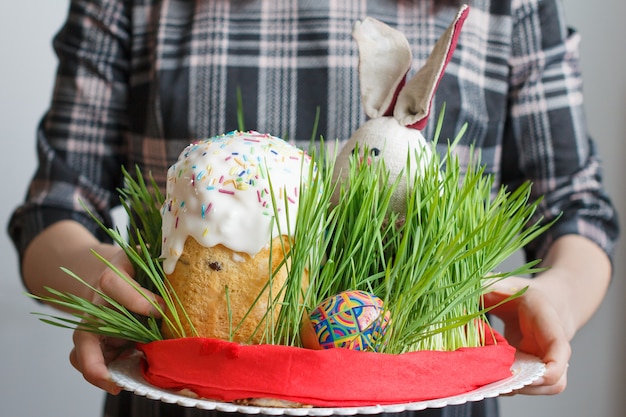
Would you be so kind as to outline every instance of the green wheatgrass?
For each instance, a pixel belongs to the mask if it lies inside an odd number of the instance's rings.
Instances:
[[[365,290],[380,297],[391,317],[384,338],[378,342],[378,352],[397,353],[418,350],[451,350],[484,345],[489,329],[482,297],[492,283],[507,276],[537,273],[538,260],[526,263],[514,271],[493,273],[503,260],[524,246],[550,226],[531,221],[540,201],[530,201],[531,183],[525,183],[512,192],[502,186],[493,198],[493,178],[485,174],[478,157],[472,159],[465,172],[453,151],[464,132],[460,132],[442,157],[435,151],[443,119],[441,115],[432,145],[433,155],[423,172],[410,179],[405,214],[389,212],[389,202],[398,182],[391,182],[384,161],[366,165],[352,157],[347,184],[333,184],[333,155],[326,155],[323,140],[319,148],[311,147],[309,153],[316,163],[304,174],[295,229],[278,233],[291,236],[290,249],[282,248],[285,259],[278,268],[286,266],[288,278],[278,294],[271,294],[270,299],[282,299],[279,310],[275,304],[268,307],[266,324],[255,330],[263,335],[263,343],[301,346],[299,332],[303,317],[325,298],[346,290]],[[100,225],[124,251],[134,266],[138,283],[163,297],[168,311],[175,312],[180,302],[167,282],[160,261],[162,195],[152,179],[146,184],[138,167],[133,177],[124,169],[125,185],[119,192],[123,207],[131,220],[127,232],[128,240],[117,230]],[[47,323],[145,343],[162,339],[159,320],[152,318],[139,318],[104,294],[100,294],[111,306],[97,306],[82,298],[49,289],[50,296],[32,297],[75,310],[73,318],[45,315],[40,319]],[[195,336],[184,333],[182,323],[189,318],[184,313],[167,323],[179,337]],[[162,317],[166,317],[159,304],[146,297]],[[232,323],[228,324],[233,335],[241,323]],[[66,270],[69,275],[87,285],[81,278]],[[277,201],[274,188],[270,186],[273,202]],[[121,277],[131,283],[121,271],[113,270]],[[269,286],[276,271],[270,271]],[[310,282],[303,289],[303,278]],[[114,267],[96,254],[109,267]],[[518,297],[523,290],[509,298]]]

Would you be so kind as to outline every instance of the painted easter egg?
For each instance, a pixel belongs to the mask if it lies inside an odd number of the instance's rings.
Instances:
[[[330,297],[321,302],[309,315],[303,326],[301,336],[304,347],[315,349],[344,348],[363,351],[376,351],[383,338],[389,319],[389,312],[385,313],[382,300],[378,297],[365,291],[349,290]]]

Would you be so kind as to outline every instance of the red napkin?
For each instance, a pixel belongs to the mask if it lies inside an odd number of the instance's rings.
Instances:
[[[393,404],[422,401],[461,394],[510,376],[516,350],[501,336],[496,334],[495,341],[483,347],[459,349],[451,352],[431,351],[418,351],[398,355],[340,349],[315,350],[275,345],[241,345],[216,339],[200,338],[172,339],[137,346],[145,355],[142,372],[146,381],[158,387],[177,390],[187,388],[203,398],[225,401],[252,398],[275,398],[322,407],[345,407]]]

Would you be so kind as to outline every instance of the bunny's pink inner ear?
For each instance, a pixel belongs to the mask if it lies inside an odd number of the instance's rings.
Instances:
[[[353,29],[353,36],[358,46],[359,52],[359,76],[361,97],[365,113],[371,118],[381,117],[392,113],[397,97],[405,82],[407,73],[410,68],[412,57],[408,42],[402,33],[373,18],[368,17],[361,21],[356,22]]]
[[[469,6],[463,5],[457,14],[455,19],[435,45],[426,63],[405,86],[399,93],[394,111],[394,116],[402,125],[415,129],[422,130],[427,123],[436,89],[453,54],[464,22],[469,12]]]

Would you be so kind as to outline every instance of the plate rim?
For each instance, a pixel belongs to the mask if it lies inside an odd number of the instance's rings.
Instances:
[[[320,417],[332,415],[378,414],[386,412],[419,411],[428,408],[439,408],[449,405],[458,405],[510,393],[534,382],[545,374],[545,365],[538,357],[518,351],[515,355],[515,360],[511,367],[512,376],[488,384],[468,392],[452,396],[422,401],[397,404],[347,407],[315,407],[297,408],[265,407],[235,404],[216,400],[186,396],[177,391],[157,387],[150,384],[141,376],[140,363],[142,355],[138,350],[130,355],[112,362],[108,366],[113,382],[125,390],[147,398],[168,403],[174,403],[185,407],[245,414],[252,414],[302,416],[313,416]]]

